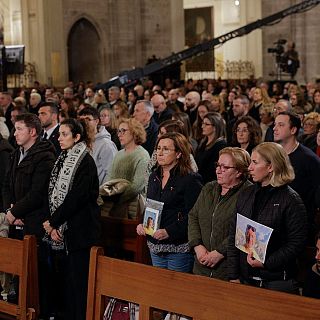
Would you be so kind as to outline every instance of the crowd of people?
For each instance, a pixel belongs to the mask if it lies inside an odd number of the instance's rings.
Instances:
[[[99,243],[100,227],[99,190],[121,182],[122,188],[115,193],[103,194],[102,202],[113,202],[114,208],[110,215],[126,218],[131,218],[124,204],[142,194],[162,207],[158,226],[152,226],[153,219],[149,218],[147,229],[142,222],[137,227],[137,234],[146,237],[153,265],[175,271],[188,272],[229,281],[320,298],[319,215],[320,197],[320,83],[309,83],[304,86],[291,82],[269,84],[261,81],[189,80],[184,83],[166,79],[163,87],[148,80],[129,89],[113,86],[109,88],[96,90],[92,83],[69,83],[63,90],[42,86],[36,81],[33,88],[0,93],[0,210],[5,218],[2,224],[10,224],[9,237],[21,239],[26,233],[37,236],[38,248],[41,319],[85,319],[85,311],[90,247]],[[238,215],[272,229],[271,237],[265,248],[265,258],[260,261],[262,239],[256,236],[257,228],[248,223],[243,239],[249,238],[243,252],[237,246],[239,228],[237,220]],[[15,282],[11,275],[2,274],[0,278],[2,290],[1,297],[10,300],[15,290]],[[306,254],[306,246],[314,247],[316,242],[316,265],[311,266]]]

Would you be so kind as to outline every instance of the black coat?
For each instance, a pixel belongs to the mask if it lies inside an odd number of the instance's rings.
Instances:
[[[48,140],[49,141],[53,144],[56,151],[57,158],[59,156],[61,152],[61,148],[60,144],[58,140],[59,136],[59,126],[60,128],[59,124],[54,130],[50,136]]]
[[[293,189],[286,185],[276,188],[269,186],[262,188],[260,185],[256,184],[249,187],[240,193],[236,206],[236,212],[257,222],[274,229],[268,244],[264,268],[251,268],[247,261],[247,254],[241,251],[235,247],[236,215],[231,224],[230,234],[228,248],[228,267],[229,279],[247,279],[251,276],[258,276],[265,280],[278,280],[291,279],[296,276],[297,269],[296,260],[303,249],[305,245],[307,236],[307,221],[306,210],[300,197]],[[258,201],[254,200],[258,197]]]
[[[151,157],[155,148],[156,143],[158,135],[158,126],[156,122],[155,122],[153,118],[152,117],[148,127],[146,129],[147,136],[146,138],[146,142],[143,144],[142,145],[143,148],[147,150],[150,156]]]
[[[200,175],[192,172],[185,176],[180,176],[174,167],[170,172],[170,176],[168,182],[162,190],[161,173],[159,168],[150,175],[147,193],[147,198],[158,201],[163,202],[164,205],[161,217],[160,228],[166,230],[169,236],[167,240],[159,241],[149,236],[148,235],[148,240],[154,243],[169,244],[174,244],[176,245],[186,243],[188,242],[188,214],[195,203],[202,188],[202,184]]]
[[[217,141],[209,148],[207,150],[205,143],[201,144],[198,148],[195,155],[195,160],[197,164],[198,168],[198,172],[202,177],[205,184],[216,179],[215,162],[217,162],[219,158],[219,151],[228,146],[224,139]]]
[[[7,126],[8,128],[10,132],[14,126],[11,120],[11,111],[13,110],[14,106],[11,102],[7,109],[5,113],[6,123]]]
[[[29,149],[27,154],[23,160],[18,164],[20,156],[20,148],[18,148],[12,153],[10,166],[6,176],[3,188],[3,200],[5,208],[10,208],[10,205],[13,204],[11,211],[15,218],[24,219],[24,230],[25,234],[32,234],[41,237],[44,233],[42,224],[47,216],[46,207],[46,200],[48,196],[48,186],[50,174],[55,160],[55,152],[51,143],[42,141],[36,141],[33,146]]]
[[[110,133],[111,137],[111,139],[115,144],[117,148],[117,150],[121,150],[121,144],[119,140],[117,129],[113,129],[109,127],[105,127],[108,132]]]
[[[163,112],[159,113],[154,112],[153,117],[153,118],[158,125],[159,125],[163,122],[167,120],[171,120],[172,118],[173,111],[170,108],[166,107],[166,108]]]
[[[314,237],[316,232],[317,232],[315,224],[315,215],[317,207],[319,201],[318,196],[320,188],[320,158],[313,152],[308,148],[300,144],[294,152],[289,153],[289,158],[295,173],[295,178],[290,185],[300,196],[303,201],[307,211],[309,226],[309,244],[312,245],[314,244]]]
[[[99,221],[100,211],[97,202],[99,191],[99,184],[96,165],[92,157],[87,153],[82,160],[75,174],[72,186],[62,204],[57,209],[49,219],[50,224],[53,228],[57,228],[65,222],[67,222],[68,228],[65,232],[65,236],[66,246],[69,251],[73,251],[81,249],[89,248],[93,245],[97,244],[100,234],[100,225]]]
[[[10,153],[14,150],[7,140],[4,139],[0,133],[0,212],[3,212],[4,209],[8,209],[3,207],[2,194],[2,189],[7,169],[8,169],[10,162]]]

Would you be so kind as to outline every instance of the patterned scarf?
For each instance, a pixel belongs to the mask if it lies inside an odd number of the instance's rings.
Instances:
[[[62,151],[55,164],[53,169],[51,173],[49,185],[49,207],[51,217],[60,206],[63,202],[68,193],[72,188],[72,186],[75,174],[81,162],[84,157],[88,152],[85,142],[79,142],[70,149]],[[65,247],[64,239],[60,242],[55,241],[51,239],[50,235],[45,234],[43,241],[48,242],[51,246],[53,250],[63,250]],[[59,233],[63,236],[64,233],[67,228],[67,221],[58,228]]]

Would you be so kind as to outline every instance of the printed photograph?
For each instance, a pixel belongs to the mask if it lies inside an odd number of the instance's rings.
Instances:
[[[237,216],[236,234],[235,239],[235,246],[242,251],[246,253],[252,253],[253,257],[264,264],[268,243],[270,239],[273,229],[266,226],[262,224],[256,222],[238,213]]]
[[[145,211],[143,223],[144,229],[147,235],[153,236],[154,232],[158,229],[158,222],[159,210],[147,207]]]

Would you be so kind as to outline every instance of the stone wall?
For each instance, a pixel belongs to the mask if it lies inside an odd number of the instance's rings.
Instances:
[[[156,56],[163,57],[170,55],[172,48],[172,37],[173,31],[171,19],[172,15],[171,9],[170,0],[110,0],[106,1],[88,0],[69,0],[63,1],[64,23],[64,41],[67,43],[70,30],[76,21],[81,18],[85,18],[91,22],[96,28],[101,40],[101,55],[102,59],[98,62],[103,70],[103,78],[94,80],[105,81],[111,77],[117,75],[120,71],[143,66],[146,62],[148,58],[155,54]],[[182,9],[182,0],[175,0],[176,3],[180,3]],[[87,48],[93,51],[94,48]]]

